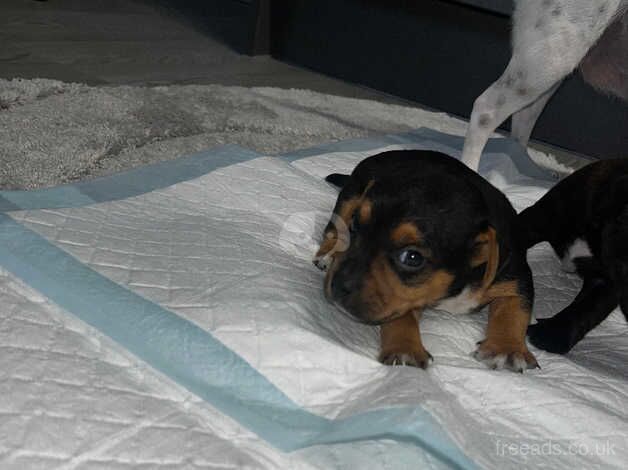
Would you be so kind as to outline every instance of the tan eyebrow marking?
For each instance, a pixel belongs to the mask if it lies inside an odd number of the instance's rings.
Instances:
[[[418,244],[423,240],[423,236],[419,229],[416,226],[416,225],[410,222],[404,222],[399,225],[392,231],[391,235],[391,239],[395,244],[399,246],[413,244]]]

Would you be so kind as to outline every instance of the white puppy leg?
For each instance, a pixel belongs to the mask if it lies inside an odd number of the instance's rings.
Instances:
[[[597,1],[583,0],[519,0],[516,5],[513,21],[513,53],[510,63],[501,77],[494,83],[475,101],[463,149],[462,161],[471,168],[477,171],[483,148],[492,132],[513,113],[531,104],[557,84],[576,67],[607,26],[619,6],[620,0],[601,0]]]
[[[534,71],[524,67],[519,58],[513,56],[509,65],[503,75],[481,95],[475,101],[463,147],[462,162],[477,172],[482,151],[489,137],[502,122],[515,112],[533,103],[545,92],[556,83],[535,83],[532,87],[530,82],[526,80],[527,72],[534,79]],[[541,64],[532,63],[530,67],[534,68]],[[559,81],[567,72],[555,81]]]
[[[516,112],[512,115],[511,136],[521,144],[524,148],[527,147],[532,131],[540,115],[548,101],[558,88],[561,83],[556,83],[552,88],[542,95],[534,102],[526,107]]]

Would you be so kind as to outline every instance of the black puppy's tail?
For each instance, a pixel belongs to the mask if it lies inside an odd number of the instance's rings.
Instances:
[[[523,248],[527,250],[533,246],[541,242],[549,239],[551,235],[552,225],[546,222],[551,213],[549,209],[542,199],[534,205],[523,210],[517,217],[517,235]]]
[[[344,188],[350,179],[350,175],[334,173],[329,175],[325,178],[325,181],[341,189]]]

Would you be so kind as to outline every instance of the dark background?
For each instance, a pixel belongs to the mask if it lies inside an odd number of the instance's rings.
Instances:
[[[468,118],[475,98],[500,76],[510,57],[509,33],[512,4],[510,0],[268,0],[190,0],[184,1],[160,0],[184,12],[202,28],[206,17],[219,14],[234,20],[223,24],[222,31],[212,31],[242,53],[270,53],[274,58],[419,103],[424,106]],[[615,98],[597,93],[575,73],[566,80],[544,110],[533,133],[532,138],[582,154],[601,158],[628,157],[628,106]]]

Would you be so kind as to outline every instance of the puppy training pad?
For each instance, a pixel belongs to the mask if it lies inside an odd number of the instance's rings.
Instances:
[[[474,467],[514,468],[542,463],[552,468],[621,464],[626,461],[628,428],[625,323],[617,311],[565,358],[534,350],[543,369],[522,374],[489,370],[468,355],[483,336],[487,313],[465,316],[428,311],[422,322],[422,337],[436,361],[427,372],[408,367],[386,367],[377,363],[378,331],[340,315],[322,296],[322,275],[309,262],[338,193],[321,179],[330,172],[348,172],[364,157],[392,148],[428,148],[459,156],[462,139],[423,129],[408,134],[334,144],[278,157],[266,157],[232,146],[90,182],[32,192],[0,192],[0,292],[4,306],[0,331],[3,367],[2,435],[11,436],[0,445],[0,463],[16,466],[115,468],[163,464],[175,467],[324,468],[465,468]],[[552,176],[535,167],[511,140],[492,139],[482,162],[481,172],[508,195],[518,210],[532,203],[550,187]],[[547,245],[539,246],[529,253],[537,290],[536,315],[550,316],[574,297],[580,281],[562,272]]]

